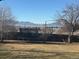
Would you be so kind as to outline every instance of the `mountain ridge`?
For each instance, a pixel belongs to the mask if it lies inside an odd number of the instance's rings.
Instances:
[[[22,27],[45,27],[45,25],[45,24],[37,24],[30,22],[19,22],[15,25]],[[46,26],[49,27],[61,27],[63,25],[56,23],[48,23],[50,24],[46,24]]]

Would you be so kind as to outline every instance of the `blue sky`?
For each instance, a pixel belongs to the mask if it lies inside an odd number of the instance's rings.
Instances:
[[[57,18],[57,14],[56,16],[57,12],[61,12],[67,4],[71,4],[77,1],[78,4],[78,0],[2,0],[4,1],[0,2],[1,5],[6,5],[10,7],[14,16],[15,16],[17,20],[22,21],[27,21],[35,23],[43,23],[48,20],[55,20]]]

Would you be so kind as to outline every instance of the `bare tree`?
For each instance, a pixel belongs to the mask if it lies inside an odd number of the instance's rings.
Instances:
[[[62,18],[59,19],[62,21],[60,21],[63,25],[63,26],[66,30],[67,28],[68,34],[69,32],[68,39],[69,44],[71,41],[70,37],[71,39],[71,34],[72,36],[74,32],[79,29],[79,27],[76,25],[79,25],[79,6],[77,5],[73,5],[75,4],[71,5],[68,6],[64,9],[62,14]]]
[[[9,8],[5,6],[0,6],[0,31],[1,35],[0,33],[1,37],[0,35],[1,39],[1,42],[3,42],[3,37],[4,35],[2,34],[7,33],[12,31],[16,31],[14,30],[15,28],[15,24],[14,26],[15,22],[14,18],[11,13],[10,8]]]

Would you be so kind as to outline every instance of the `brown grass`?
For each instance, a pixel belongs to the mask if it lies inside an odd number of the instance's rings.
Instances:
[[[13,43],[2,44],[1,42],[0,47],[0,59],[79,59],[79,44],[67,44],[65,45],[61,44],[63,45],[53,44],[26,44],[28,43],[24,44],[18,44],[16,43],[12,44]]]
[[[50,52],[52,51],[53,52],[57,51],[55,52],[79,52],[79,44],[69,44],[65,45],[61,44],[63,45],[59,45],[55,44],[57,45],[53,44],[29,44],[25,43],[27,44],[3,44],[3,48],[4,47],[11,50],[35,50],[33,49],[38,50],[42,50]]]

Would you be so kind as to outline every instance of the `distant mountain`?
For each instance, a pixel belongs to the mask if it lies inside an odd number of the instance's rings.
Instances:
[[[23,27],[45,27],[45,24],[37,24],[30,22],[17,22],[16,26]],[[46,24],[47,27],[61,27],[61,25],[57,23],[49,23],[51,24]]]
[[[63,26],[59,23],[51,23],[46,25],[48,26],[46,27],[61,27]]]

